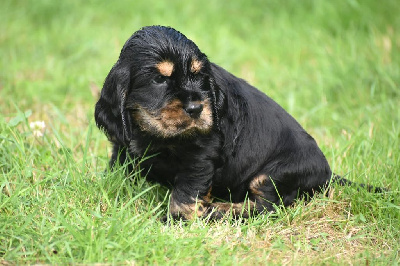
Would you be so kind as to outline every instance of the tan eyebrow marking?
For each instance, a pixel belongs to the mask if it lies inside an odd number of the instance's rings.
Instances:
[[[174,64],[170,61],[166,60],[161,62],[156,65],[157,70],[159,71],[161,75],[170,77],[171,76],[174,69]]]
[[[197,73],[200,72],[202,66],[202,62],[196,59],[193,59],[191,63],[190,71],[193,73]]]

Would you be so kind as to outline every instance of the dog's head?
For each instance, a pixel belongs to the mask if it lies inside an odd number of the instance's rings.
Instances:
[[[125,44],[118,60],[111,70],[106,79],[98,102],[96,106],[95,116],[97,125],[104,130],[111,140],[126,144],[132,137],[132,129],[135,127],[147,134],[158,138],[187,137],[210,132],[217,122],[218,102],[220,97],[211,72],[211,66],[205,54],[200,51],[196,44],[174,29],[160,26],[150,26],[135,32]]]

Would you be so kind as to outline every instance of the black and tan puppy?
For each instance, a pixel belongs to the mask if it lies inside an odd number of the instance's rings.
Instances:
[[[95,110],[96,123],[106,134],[113,145],[113,152],[110,164],[114,165],[118,159],[121,164],[128,158],[143,156],[145,152],[157,155],[141,163],[141,168],[149,169],[148,180],[171,186],[172,191],[169,209],[173,217],[192,218],[196,216],[203,217],[219,218],[228,212],[245,217],[252,212],[258,213],[273,210],[275,205],[290,205],[298,197],[305,194],[311,196],[329,183],[332,173],[327,161],[313,138],[286,111],[270,98],[241,79],[236,77],[217,65],[210,62],[194,43],[179,32],[169,27],[153,26],[136,31],[123,47],[119,59],[108,74]],[[214,202],[214,198],[229,202]]]

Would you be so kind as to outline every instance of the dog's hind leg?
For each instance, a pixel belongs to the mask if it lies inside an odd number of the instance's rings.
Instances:
[[[275,210],[275,206],[281,205],[286,206],[290,205],[298,195],[297,190],[289,191],[285,191],[285,194],[279,194],[277,186],[280,184],[275,184],[273,180],[269,176],[265,174],[261,174],[256,176],[250,181],[248,189],[249,193],[249,199],[254,202],[255,213],[260,213],[271,212]]]

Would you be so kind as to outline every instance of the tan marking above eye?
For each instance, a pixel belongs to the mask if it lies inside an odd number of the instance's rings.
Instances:
[[[159,71],[161,75],[169,77],[172,75],[174,68],[174,64],[170,61],[166,60],[161,62],[156,65],[157,70]]]
[[[202,67],[202,62],[196,59],[193,59],[191,63],[190,71],[195,74],[199,73]]]

